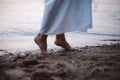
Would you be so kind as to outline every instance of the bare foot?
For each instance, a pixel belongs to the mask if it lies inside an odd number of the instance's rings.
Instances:
[[[70,51],[74,51],[75,49],[70,46],[67,41],[63,39],[64,40],[56,40],[54,43],[58,46],[60,46],[66,50]]]
[[[46,42],[47,36],[45,35],[44,37],[44,34],[42,38],[41,34],[38,34],[34,39],[35,43],[37,44],[41,51],[41,54],[45,55],[50,53],[48,52],[47,51],[47,40]],[[45,38],[45,36],[46,36],[46,37]]]

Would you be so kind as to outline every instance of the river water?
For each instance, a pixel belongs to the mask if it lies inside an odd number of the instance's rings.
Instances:
[[[4,0],[0,0],[0,49],[11,50],[34,50],[38,49],[33,40],[36,35],[39,31],[42,18],[43,12],[44,9],[42,0]],[[120,0],[94,0],[93,3],[93,28],[88,31],[87,33],[79,32],[80,31],[68,32],[66,35],[67,39],[73,47],[83,47],[87,45],[89,46],[94,45],[92,46],[98,45],[114,43],[120,41]],[[57,48],[59,49],[59,47],[56,47],[53,42],[54,42],[54,35],[48,37],[48,49]]]

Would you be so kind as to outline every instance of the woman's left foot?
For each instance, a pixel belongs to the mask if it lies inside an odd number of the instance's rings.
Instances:
[[[34,41],[38,46],[40,50],[42,55],[50,54],[47,50],[47,41],[46,40],[47,36],[39,34],[34,38]]]

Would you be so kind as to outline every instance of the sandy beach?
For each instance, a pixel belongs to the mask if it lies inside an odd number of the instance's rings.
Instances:
[[[71,52],[62,50],[61,48],[55,46],[53,42],[54,40],[54,36],[50,36],[48,39],[49,50],[53,53],[49,55],[39,55],[40,53],[38,49],[38,46],[35,44],[33,40],[36,35],[39,31],[41,23],[43,12],[44,9],[42,0],[0,0],[0,80],[120,80],[120,9],[119,4],[120,6],[120,0],[94,0],[93,3],[93,29],[90,30],[86,33],[82,33],[78,31],[68,33],[66,36],[70,45],[76,48],[76,50]]]
[[[21,54],[14,55],[11,53],[10,53],[0,56],[0,80],[119,80],[120,78],[120,43],[116,43],[118,44],[105,45],[99,46],[88,46],[80,48],[76,48],[76,51],[72,51],[72,52],[61,50],[62,51],[53,52],[52,54],[48,55],[38,55],[39,53],[35,51],[33,52],[22,52],[26,55],[19,55]],[[8,51],[2,50],[0,50],[0,52],[6,52]],[[31,54],[34,53],[36,54]]]

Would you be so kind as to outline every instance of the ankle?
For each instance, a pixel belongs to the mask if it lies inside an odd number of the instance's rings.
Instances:
[[[39,33],[37,36],[38,39],[43,42],[43,41],[47,41],[47,35],[44,35]]]
[[[64,34],[58,34],[60,35],[56,35],[56,40],[57,42],[61,42],[66,41],[65,36]]]

